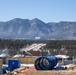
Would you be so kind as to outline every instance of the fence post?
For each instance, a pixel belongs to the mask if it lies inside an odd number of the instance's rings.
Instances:
[[[0,57],[0,75],[2,75],[2,59]]]

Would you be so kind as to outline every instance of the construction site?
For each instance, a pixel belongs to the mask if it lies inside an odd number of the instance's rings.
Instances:
[[[22,54],[17,54],[12,57],[9,55],[8,54],[7,49],[4,49],[1,55],[0,56],[0,75],[73,75],[71,74],[76,75],[76,62],[75,58],[72,58],[71,60],[70,56],[64,55],[63,54],[51,55],[49,50],[46,50],[42,51],[42,48],[46,46],[46,44],[44,43],[33,43],[33,44],[28,46],[24,48],[21,48],[20,51],[23,52],[23,50],[26,54],[26,56]],[[46,54],[47,55],[42,55],[42,52],[45,52]]]

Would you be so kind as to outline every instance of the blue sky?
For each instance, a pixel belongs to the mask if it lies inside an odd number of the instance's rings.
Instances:
[[[34,18],[36,18],[40,19],[45,22],[52,22],[67,21],[76,21],[76,0],[0,0],[0,21],[7,21],[15,18],[30,19],[30,20]]]

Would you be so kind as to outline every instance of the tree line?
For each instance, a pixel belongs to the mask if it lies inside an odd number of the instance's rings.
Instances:
[[[58,54],[60,52],[62,54],[64,54],[76,57],[76,53],[75,55],[76,51],[76,40],[18,40],[6,39],[2,40],[4,39],[0,39],[0,50],[5,49],[3,48],[8,48],[9,52],[9,54],[13,55],[17,53],[20,49],[28,45],[31,45],[33,43],[46,43],[46,47],[44,47],[44,49],[49,50],[50,50],[50,53],[54,55]],[[61,50],[61,48],[63,49],[65,50]]]

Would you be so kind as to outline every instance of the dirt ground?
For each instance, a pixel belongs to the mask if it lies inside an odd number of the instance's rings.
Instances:
[[[29,72],[25,74],[17,74],[20,75],[76,75],[76,71],[35,71],[33,72]]]
[[[59,69],[58,71],[58,69],[46,70],[36,70],[34,66],[33,68],[33,66],[27,69],[22,72],[20,72],[16,75],[76,75],[76,65],[72,64],[70,64],[66,66],[70,66],[64,70]]]

